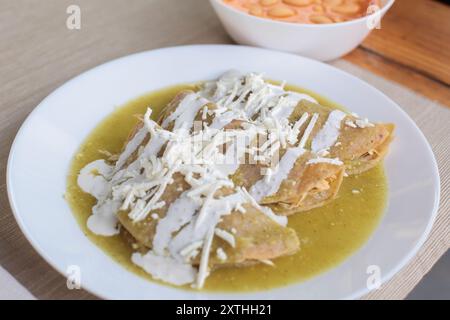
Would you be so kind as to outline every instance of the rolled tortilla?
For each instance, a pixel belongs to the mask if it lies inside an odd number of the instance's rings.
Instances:
[[[228,258],[223,260],[215,254],[211,254],[208,265],[213,268],[223,266],[241,265],[270,259],[295,253],[299,248],[299,240],[294,230],[280,225],[275,222],[264,214],[258,208],[246,203],[243,207],[244,212],[233,210],[220,221],[217,228],[226,232],[234,237],[235,241],[234,247],[219,237],[214,237],[211,248],[211,252],[216,252],[219,248]],[[172,204],[183,195],[190,187],[181,173],[174,173],[173,182],[167,186],[161,199],[166,204],[161,208],[152,210],[152,215],[148,215],[144,220],[136,222],[129,218],[128,211],[118,211],[118,220],[124,229],[123,236],[142,252],[152,249],[158,223],[165,218]],[[217,197],[229,194],[231,189],[223,188],[217,191]],[[136,157],[134,153],[126,163],[132,163]],[[193,261],[194,265],[200,263],[198,254]],[[134,129],[135,135],[140,129]],[[144,140],[149,141],[150,137]],[[129,140],[133,138],[131,134]]]
[[[316,155],[309,151],[296,158],[283,180],[278,182],[279,188],[256,200],[261,204],[266,205],[273,209],[277,214],[286,215],[322,206],[335,198],[341,185],[344,173],[344,165],[323,162],[307,163],[311,160],[316,159]],[[257,183],[261,185],[265,178],[263,173],[266,167],[258,163],[250,163],[248,154],[245,154],[246,159],[239,166],[237,170],[231,177],[234,183],[249,190]],[[163,123],[166,118],[181,106],[181,100],[191,92],[182,92],[171,102],[165,110],[164,115],[160,117],[159,122]],[[320,113],[317,124],[311,135],[316,134],[320,126],[326,119],[330,110],[323,108],[319,105],[314,105],[314,108],[308,109],[308,114]],[[246,121],[238,120],[231,120],[223,129],[228,130],[242,130],[242,124]],[[290,121],[294,122],[305,112],[301,102],[290,117]],[[208,118],[203,117],[204,122],[209,125],[214,122],[214,117],[208,116]],[[210,103],[204,106],[209,110],[213,111],[217,109],[216,104]],[[288,149],[280,149],[280,156],[281,160]],[[308,122],[301,129],[301,135],[303,135]],[[198,121],[202,120],[200,113],[195,117]],[[289,149],[296,147],[288,144]],[[267,184],[274,184],[270,180]],[[307,145],[311,143],[308,139]],[[258,141],[258,136],[254,140]]]
[[[364,123],[360,126],[357,125],[362,120],[348,113],[341,122],[339,135],[336,141],[329,149],[328,158],[337,158],[344,162],[346,174],[350,175],[362,173],[372,168],[382,161],[388,150],[393,137],[395,126],[391,124],[378,123],[374,124],[368,124]],[[289,121],[294,122],[300,118],[303,113],[317,113],[319,116],[315,125],[306,143],[306,147],[310,150],[312,142],[326,122],[333,109],[304,100],[302,100],[291,115]],[[300,135],[303,135],[307,124],[304,124],[300,131]]]

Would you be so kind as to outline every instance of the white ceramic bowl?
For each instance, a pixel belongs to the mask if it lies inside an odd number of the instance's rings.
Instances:
[[[318,25],[312,24],[302,24],[276,21],[274,20],[256,17],[233,8],[223,2],[223,0],[210,0],[211,3],[228,34],[239,44],[254,46],[295,53],[318,60],[325,61],[333,60],[342,56],[356,48],[368,35],[374,22],[382,17],[392,6],[395,0],[382,0],[383,7],[377,13],[361,18],[341,23],[325,24]]]
[[[374,265],[379,267],[381,282],[391,277],[411,259],[426,239],[436,214],[439,201],[439,180],[437,167],[432,151],[423,135],[411,119],[391,100],[379,91],[357,78],[328,65],[295,55],[249,47],[212,45],[177,47],[139,53],[106,63],[82,74],[63,85],[41,102],[29,116],[19,131],[11,149],[7,171],[7,186],[11,206],[20,227],[34,248],[54,267],[64,275],[71,265],[80,267],[82,287],[103,298],[174,299],[322,299],[355,298],[367,293],[368,267]],[[214,293],[186,291],[150,282],[125,269],[92,243],[82,232],[63,197],[70,162],[82,142],[98,123],[122,104],[147,92],[175,84],[194,82],[217,77],[230,69],[237,69],[243,72],[262,71],[269,78],[281,80],[315,91],[373,121],[392,122],[396,124],[396,136],[385,162],[389,186],[389,203],[380,225],[366,244],[337,267],[307,281],[271,290],[243,293]]]

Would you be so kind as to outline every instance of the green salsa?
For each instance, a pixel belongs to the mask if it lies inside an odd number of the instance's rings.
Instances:
[[[336,199],[328,205],[305,212],[289,216],[289,226],[296,231],[300,240],[300,250],[294,255],[273,260],[275,267],[261,264],[245,267],[224,268],[213,271],[207,280],[203,291],[251,291],[268,289],[287,285],[313,277],[341,263],[364,244],[377,226],[383,215],[387,196],[387,182],[382,164],[362,174],[345,178]],[[153,116],[156,117],[162,108],[182,89],[195,89],[195,85],[179,85],[147,94],[131,101],[116,110],[98,125],[83,143],[75,155],[71,164],[67,182],[67,190],[65,196],[84,234],[107,254],[130,271],[152,281],[151,276],[132,263],[130,258],[133,251],[121,236],[107,237],[98,236],[89,231],[86,222],[96,201],[92,196],[83,192],[77,185],[77,175],[85,165],[97,159],[106,157],[104,151],[114,154],[120,153],[129,133],[139,121],[136,115],[143,114],[149,105],[153,110]],[[314,93],[292,86],[286,86],[288,90],[310,94],[323,105],[341,109],[341,107]]]

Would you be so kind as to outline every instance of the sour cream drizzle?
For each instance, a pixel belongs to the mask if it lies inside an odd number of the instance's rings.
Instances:
[[[191,284],[198,288],[202,287],[209,273],[209,261],[212,242],[216,235],[232,247],[236,246],[237,240],[233,234],[217,227],[223,217],[234,212],[244,214],[249,207],[254,207],[278,224],[286,227],[287,217],[277,215],[269,208],[258,204],[264,197],[275,194],[292,169],[297,159],[305,153],[308,142],[320,115],[304,113],[293,125],[288,119],[301,100],[316,101],[308,95],[287,91],[281,86],[267,83],[260,74],[251,73],[244,75],[231,71],[216,81],[206,83],[200,92],[187,94],[172,113],[168,115],[160,126],[151,119],[151,109],[147,110],[143,120],[144,126],[134,135],[113,167],[102,160],[94,161],[81,170],[77,183],[82,189],[96,197],[98,201],[88,222],[89,229],[98,235],[111,236],[119,233],[116,214],[120,210],[128,210],[128,216],[135,223],[148,219],[155,219],[157,223],[151,249],[146,254],[134,253],[131,258],[133,262],[157,279],[177,285]],[[285,149],[284,155],[278,164],[277,170],[272,170],[269,179],[263,178],[251,187],[250,192],[234,185],[230,177],[239,167],[239,162],[217,164],[217,160],[232,158],[239,160],[248,154],[270,165],[274,154],[281,149]],[[311,149],[315,152],[331,147],[338,139],[341,122],[347,115],[340,111],[332,111],[324,125],[312,140]],[[181,174],[189,188],[181,191],[181,197],[167,205],[162,197],[167,187],[174,183],[174,177]],[[192,130],[194,121],[199,114],[204,122],[208,115],[214,115],[210,124],[205,123],[197,130]],[[339,165],[341,160],[317,157],[307,164],[325,162]],[[234,120],[242,120],[241,127],[233,130],[223,129]],[[267,141],[260,146],[250,143],[260,135],[267,135]],[[216,254],[221,261],[225,261],[227,256],[222,248],[218,248]],[[152,211],[167,207],[166,214],[160,217]],[[246,143],[238,143],[237,138],[243,135],[247,137]],[[127,160],[135,153],[137,158],[126,167]],[[208,110],[207,105],[213,103],[217,108]],[[227,143],[226,153],[219,148]],[[303,135],[298,135],[304,126]],[[147,137],[148,143],[142,145]],[[173,129],[168,131],[170,124]]]
[[[293,168],[296,161],[305,151],[302,147],[298,147],[294,148],[289,148],[281,159],[277,170],[273,178],[269,182],[264,179],[260,180],[253,185],[250,190],[250,194],[258,203],[264,198],[271,195],[275,194],[278,190],[283,180],[287,179],[289,173]]]
[[[326,122],[322,128],[317,134],[312,141],[311,148],[313,152],[319,152],[323,150],[327,150],[335,144],[339,136],[341,125],[342,120],[348,115],[340,110],[333,110],[329,115]]]

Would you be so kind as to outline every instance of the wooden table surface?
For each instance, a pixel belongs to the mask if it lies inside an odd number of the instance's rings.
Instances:
[[[382,21],[380,30],[374,30],[358,49],[347,55],[345,59],[381,76],[388,78],[410,88],[420,94],[450,107],[450,6],[437,1],[425,0],[397,0],[394,5]]]
[[[0,208],[0,264],[39,298],[93,298],[88,292],[61,291],[65,286],[64,278],[51,269],[32,249],[17,227],[8,204],[5,181],[7,158],[12,141],[21,123],[38,103],[61,84],[80,73],[103,62],[135,52],[161,47],[197,43],[232,43],[204,0],[107,0],[0,0]],[[361,46],[343,58],[372,72],[397,82],[431,99],[450,107],[450,8],[443,4],[429,0],[397,0],[394,6],[384,19],[380,30],[375,30]],[[76,3],[82,8],[82,29],[75,31],[67,30],[65,23],[67,18],[66,7]],[[41,274],[35,274],[35,270],[47,270]],[[22,258],[25,254],[27,262],[24,267]]]

